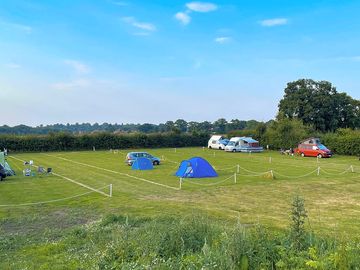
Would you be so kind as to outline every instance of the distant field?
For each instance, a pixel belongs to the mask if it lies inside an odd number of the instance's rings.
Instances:
[[[17,174],[0,183],[0,227],[4,232],[13,233],[28,231],[46,230],[46,227],[62,229],[94,220],[107,213],[115,213],[136,216],[157,216],[161,215],[182,216],[200,212],[212,217],[250,225],[258,223],[277,229],[282,229],[288,225],[290,204],[294,195],[299,194],[304,197],[309,215],[309,226],[317,232],[356,234],[360,233],[360,163],[355,157],[336,156],[330,159],[323,159],[283,156],[276,152],[267,152],[259,154],[231,153],[199,148],[181,148],[177,149],[157,149],[145,150],[165,160],[152,171],[133,171],[124,162],[127,151],[122,150],[115,153],[108,151],[84,152],[32,153],[11,155],[8,160]],[[173,175],[180,161],[194,156],[201,156],[208,160],[219,173],[219,178],[185,180],[179,191],[179,179]],[[56,175],[28,177],[22,176],[21,171],[24,167],[22,160],[31,160],[37,165],[51,167]],[[109,198],[103,194],[93,191],[102,188],[102,192],[109,194],[109,184],[113,184],[113,196]],[[270,173],[259,175],[272,169],[276,179],[271,179]],[[235,183],[234,175],[238,164],[240,169]],[[88,186],[83,186],[67,180],[69,179]],[[317,175],[317,169],[320,165],[320,176]],[[33,205],[23,205],[30,203],[40,203]],[[349,169],[352,164],[354,173]]]

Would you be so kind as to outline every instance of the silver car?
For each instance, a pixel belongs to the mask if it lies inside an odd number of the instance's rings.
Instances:
[[[160,159],[149,154],[150,153],[144,152],[130,152],[126,155],[126,159],[125,162],[126,163],[130,166],[134,163],[136,159],[142,157],[150,159],[152,161],[153,165],[160,165]]]

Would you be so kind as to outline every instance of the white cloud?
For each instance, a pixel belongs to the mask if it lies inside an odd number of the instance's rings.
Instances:
[[[134,17],[123,17],[122,20],[127,23],[133,26],[134,27],[147,31],[154,32],[152,31],[156,31],[156,26],[150,23],[141,22],[137,21]]]
[[[191,18],[187,13],[181,12],[177,12],[179,13],[176,13],[174,17],[184,25],[186,25],[190,23],[191,19]]]
[[[217,10],[218,7],[215,4],[206,2],[190,2],[185,5],[187,9],[185,12],[179,12],[174,15],[174,17],[184,25],[190,24],[191,18],[188,13],[195,12],[200,12],[204,13],[213,11]]]
[[[83,63],[79,61],[75,60],[68,59],[63,62],[67,65],[71,66],[76,72],[80,73],[85,74],[90,72],[90,67]]]
[[[51,87],[57,90],[74,90],[87,87],[91,85],[91,82],[87,79],[79,79],[68,82],[62,82],[54,83]]]
[[[231,38],[229,37],[218,37],[214,39],[215,42],[220,44],[224,44],[230,42],[231,40]]]
[[[217,10],[218,7],[215,4],[206,2],[189,2],[191,3],[187,3],[186,6],[189,10],[197,12],[208,12]]]
[[[118,6],[128,6],[129,4],[129,3],[122,1],[112,1],[111,3]]]
[[[273,19],[268,19],[260,21],[260,23],[262,26],[269,27],[275,26],[284,25],[288,24],[288,19],[284,18],[275,18]]]

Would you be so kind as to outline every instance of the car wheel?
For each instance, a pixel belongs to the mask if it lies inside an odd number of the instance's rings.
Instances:
[[[237,151],[234,149],[231,151],[235,153]]]
[[[212,149],[212,147],[210,146],[207,148]]]
[[[220,148],[219,146],[219,150],[222,150],[221,146]]]
[[[302,155],[300,156],[305,157],[305,154],[303,153],[300,154]]]
[[[153,165],[159,165],[160,164],[159,161],[155,161],[154,160]]]
[[[320,154],[317,155],[318,158],[322,158],[322,155]]]

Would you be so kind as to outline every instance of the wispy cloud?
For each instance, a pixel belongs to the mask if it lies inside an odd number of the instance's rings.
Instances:
[[[231,37],[223,36],[225,37],[218,37],[214,39],[215,42],[220,44],[224,44],[229,42],[231,41]]]
[[[71,67],[77,72],[83,74],[89,73],[90,71],[91,70],[89,66],[81,62],[76,60],[67,59],[63,61],[65,64]]]
[[[288,24],[288,19],[286,18],[272,18],[274,19],[269,19],[263,20],[259,22],[262,26],[266,27],[270,27],[284,25]]]
[[[218,8],[216,4],[205,2],[189,2],[191,3],[187,3],[186,6],[189,10],[197,12],[208,12],[217,10],[217,8]]]
[[[341,57],[331,58],[337,61],[347,61],[360,62],[360,56],[350,56],[346,57]]]
[[[138,21],[133,17],[123,17],[122,20],[126,23],[133,26],[134,27],[147,31],[154,32],[152,31],[156,31],[156,26],[151,23],[144,22],[140,22]]]
[[[129,3],[124,1],[111,1],[112,4],[119,6],[129,6]]]
[[[180,12],[176,13],[174,17],[184,25],[186,25],[190,23],[191,19],[191,18],[187,13],[183,12]]]
[[[132,34],[135,36],[148,36],[151,34],[148,32],[136,32]]]
[[[27,34],[31,34],[33,32],[33,28],[30,26],[22,24],[10,22],[2,21],[0,21],[0,25],[1,25],[7,28],[23,32]]]
[[[85,88],[91,85],[91,84],[90,80],[86,79],[77,79],[72,81],[66,82],[61,82],[55,83],[52,85],[50,86],[54,89],[59,90],[74,90],[78,89]]]
[[[191,18],[189,14],[192,12],[198,12],[205,13],[217,10],[218,9],[217,5],[212,3],[206,2],[190,2],[185,5],[187,9],[183,12],[177,12],[174,16],[181,24],[186,25],[190,23],[191,19]]]

